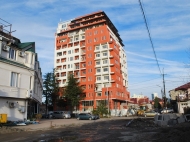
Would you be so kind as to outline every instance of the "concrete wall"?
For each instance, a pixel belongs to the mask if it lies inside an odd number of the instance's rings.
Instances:
[[[7,97],[22,98],[26,98],[27,96],[27,91],[30,90],[29,79],[30,81],[30,76],[32,76],[32,71],[29,71],[29,70],[14,66],[0,62],[0,96]],[[12,87],[10,86],[11,78],[11,73],[12,71],[20,74],[19,80],[18,84],[20,85],[17,87]]]
[[[26,104],[27,106],[26,100],[16,99],[4,98],[0,98],[0,114],[7,114],[7,120],[13,121],[24,120],[24,118],[27,118],[27,108]],[[14,107],[10,107],[10,103],[14,103]]]

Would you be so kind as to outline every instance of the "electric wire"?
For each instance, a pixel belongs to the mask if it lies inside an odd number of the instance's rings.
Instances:
[[[160,74],[162,75],[162,74],[158,61],[154,47],[152,39],[150,33],[147,22],[143,8],[143,7],[140,0],[139,1],[140,6],[143,16],[144,20],[148,33],[149,38],[151,43],[151,48],[152,46],[153,51],[156,61]]]
[[[136,83],[131,84],[128,86],[133,85],[143,83],[145,82],[154,80],[160,78],[159,76],[158,78],[156,78],[144,81]]]

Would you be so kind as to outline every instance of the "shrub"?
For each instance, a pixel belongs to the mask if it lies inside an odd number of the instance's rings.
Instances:
[[[35,117],[38,121],[39,120],[42,118],[42,114],[36,114]]]

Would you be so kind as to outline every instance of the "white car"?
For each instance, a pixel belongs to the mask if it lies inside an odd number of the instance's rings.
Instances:
[[[166,108],[162,110],[161,113],[173,113],[175,111],[171,108]]]

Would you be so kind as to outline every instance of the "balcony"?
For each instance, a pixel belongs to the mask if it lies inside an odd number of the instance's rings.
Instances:
[[[115,72],[110,72],[110,74],[115,74]]]
[[[113,55],[110,55],[109,58],[114,58]]]
[[[115,82],[115,80],[111,79],[110,83],[111,82]]]
[[[95,67],[101,67],[101,64],[96,64]]]
[[[113,48],[109,48],[110,51],[114,49]]]
[[[85,55],[86,53],[86,51],[82,51],[81,54],[81,55]]]
[[[81,62],[85,62],[86,60],[86,58],[81,58]]]
[[[101,75],[101,72],[96,72],[95,76],[96,75]]]

